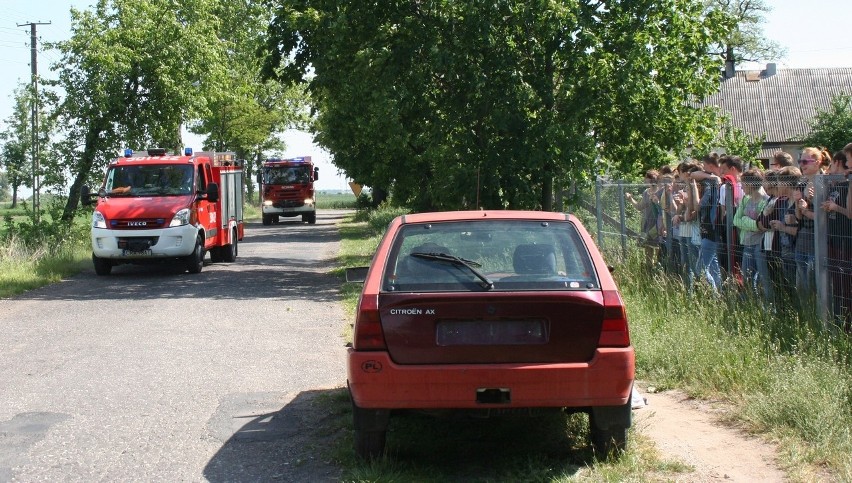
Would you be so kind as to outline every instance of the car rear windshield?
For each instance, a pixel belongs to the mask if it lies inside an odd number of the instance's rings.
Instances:
[[[503,220],[478,220],[474,221],[414,224],[404,225],[396,235],[384,270],[383,291],[395,292],[461,291],[482,290],[507,291],[530,290],[586,290],[599,288],[599,281],[590,258],[589,252],[575,226],[570,222]]]

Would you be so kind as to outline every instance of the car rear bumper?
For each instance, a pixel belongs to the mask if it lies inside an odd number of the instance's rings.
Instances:
[[[349,348],[347,374],[350,390],[355,404],[361,408],[411,409],[573,407],[612,406],[624,405],[629,400],[635,374],[635,355],[632,347],[598,349],[593,359],[587,363],[473,364],[447,365],[398,365],[391,360],[387,352],[359,352]],[[478,391],[508,391],[508,401],[494,403],[478,401]]]

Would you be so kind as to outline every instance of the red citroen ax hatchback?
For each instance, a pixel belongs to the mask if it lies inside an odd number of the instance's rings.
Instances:
[[[365,282],[356,314],[353,344],[348,353],[348,383],[353,405],[356,453],[368,459],[383,454],[390,414],[399,409],[475,411],[480,416],[520,408],[558,408],[589,413],[591,441],[596,452],[606,455],[618,454],[624,450],[631,421],[630,395],[634,379],[634,351],[630,341],[624,303],[609,270],[588,232],[573,215],[543,212],[503,211],[473,211],[412,214],[396,218],[389,226],[365,275],[348,275],[349,280]]]

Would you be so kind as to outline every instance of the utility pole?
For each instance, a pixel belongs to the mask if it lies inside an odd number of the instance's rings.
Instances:
[[[40,168],[39,156],[38,115],[39,98],[38,93],[37,47],[37,40],[36,29],[37,25],[50,25],[50,22],[31,22],[16,25],[19,27],[29,25],[31,34],[31,71],[32,93],[33,96],[31,105],[32,107],[32,145],[31,149],[32,155],[33,185],[33,205],[34,221],[38,224],[40,216],[40,178],[39,174]]]

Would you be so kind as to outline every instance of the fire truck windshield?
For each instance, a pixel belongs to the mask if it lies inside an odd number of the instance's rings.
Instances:
[[[273,185],[280,184],[305,184],[310,182],[310,167],[306,165],[304,166],[278,167],[264,168],[263,172],[264,176],[263,180],[265,184]]]
[[[192,193],[194,189],[194,171],[192,165],[184,164],[164,164],[160,165],[140,165],[128,166],[124,165],[111,167],[107,174],[104,189],[109,196],[127,196],[142,197],[187,195]]]

